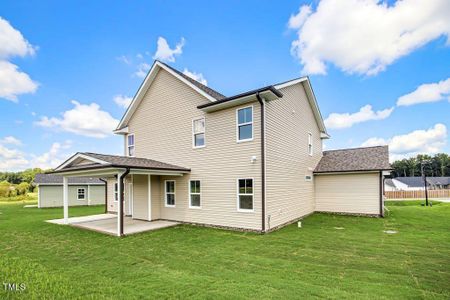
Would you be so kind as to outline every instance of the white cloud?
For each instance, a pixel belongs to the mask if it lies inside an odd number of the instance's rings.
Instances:
[[[6,20],[0,17],[0,58],[4,59],[13,56],[19,56],[23,57],[29,55],[35,55],[35,49],[23,36],[19,31],[12,27],[10,23]]]
[[[110,135],[117,125],[119,120],[113,118],[108,112],[101,110],[99,105],[95,103],[87,104],[81,104],[73,99],[71,102],[75,107],[72,109],[62,113],[62,118],[53,117],[49,118],[46,116],[42,117],[39,121],[35,123],[36,125],[48,128],[54,128],[58,130],[61,130],[84,136],[98,138],[104,138]]]
[[[390,108],[374,112],[371,105],[364,105],[359,111],[355,113],[331,113],[325,121],[324,121],[326,126],[331,129],[336,129],[349,128],[355,124],[364,122],[372,120],[380,120],[385,119],[390,116],[394,108]]]
[[[124,108],[128,108],[128,107],[131,103],[133,99],[132,97],[129,97],[121,95],[115,95],[113,99],[116,104],[120,107]]]
[[[390,154],[391,161],[402,158],[414,156],[418,154],[434,154],[442,151],[447,142],[447,129],[445,125],[438,123],[431,128],[424,130],[416,130],[406,134],[394,136],[392,138],[388,139],[373,137],[365,141],[361,146],[365,147],[381,145],[389,145]]]
[[[124,55],[117,57],[116,59],[121,62],[125,64],[130,65],[131,63],[131,61]]]
[[[7,136],[2,139],[0,139],[0,144],[8,144],[18,146],[22,145],[22,142],[18,139],[12,136]]]
[[[400,106],[408,106],[417,104],[421,103],[434,102],[440,101],[446,98],[450,101],[450,78],[440,81],[437,83],[422,84],[414,91],[408,94],[402,96],[398,98],[397,105]]]
[[[23,153],[22,152],[15,149],[11,149],[4,146],[0,144],[0,171],[7,171],[16,170],[22,168],[26,168],[29,162],[25,157]]]
[[[394,61],[441,36],[446,36],[448,46],[450,33],[450,0],[408,0],[398,1],[389,6],[386,1],[372,0],[321,0],[313,13],[309,6],[301,6],[298,15],[292,15],[287,26],[298,31],[298,38],[292,42],[291,52],[303,65],[302,73],[319,74],[326,74],[326,62],[331,63],[347,73],[374,75],[383,70]]]
[[[162,37],[159,37],[157,43],[157,50],[153,57],[155,59],[167,62],[175,62],[175,55],[179,55],[182,54],[182,49],[185,43],[185,39],[181,37],[181,42],[177,43],[174,49],[171,49],[166,39]]]
[[[0,98],[4,98],[13,102],[17,102],[17,96],[21,94],[33,93],[38,89],[38,84],[33,81],[26,73],[19,71],[17,66],[7,61],[0,61]]]
[[[145,77],[150,69],[151,66],[149,64],[145,63],[141,63],[137,66],[137,70],[134,74],[138,77],[141,78],[145,78]]]
[[[198,73],[192,72],[185,68],[183,72],[183,74],[184,74],[197,81],[201,83],[206,86],[207,86],[207,81],[204,77],[202,73]]]
[[[46,152],[38,156],[32,154],[32,159],[30,163],[30,167],[37,168],[45,169],[49,169],[54,168],[61,164],[66,158],[67,160],[68,154],[63,151],[72,148],[72,141],[67,140],[63,143],[55,142],[51,146],[48,152]]]
[[[8,61],[9,57],[18,56],[22,57],[35,54],[35,49],[23,36],[19,31],[12,27],[8,21],[0,17],[0,97],[14,102],[18,101],[17,96],[21,94],[34,93],[38,87],[38,84],[32,80],[26,73],[19,71],[18,66]]]

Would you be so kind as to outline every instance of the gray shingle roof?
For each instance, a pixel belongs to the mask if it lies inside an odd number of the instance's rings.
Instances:
[[[63,184],[63,176],[51,174],[36,174],[35,177],[34,182],[37,184]],[[105,183],[96,178],[80,177],[73,177],[68,179],[68,183],[71,184],[103,184]]]
[[[150,159],[124,156],[110,155],[94,153],[87,152],[83,152],[82,154],[104,161],[110,163],[111,165],[118,166],[139,168],[154,169],[172,170],[185,171],[190,171],[190,169]]]
[[[227,97],[218,92],[207,86],[206,86],[192,78],[186,75],[174,68],[160,61],[158,61],[162,64],[163,64],[184,78],[190,82],[209,95],[217,100],[221,100]]]
[[[421,176],[416,176],[414,177],[396,177],[395,179],[405,184],[409,187],[422,187],[424,186],[423,179]],[[426,177],[426,178],[428,185],[442,185],[447,186],[445,185],[450,185],[450,177]]]
[[[337,172],[362,171],[381,170],[390,170],[388,146],[378,146],[376,147],[357,148],[325,151],[323,152],[323,156],[316,168],[314,172],[316,173]]]

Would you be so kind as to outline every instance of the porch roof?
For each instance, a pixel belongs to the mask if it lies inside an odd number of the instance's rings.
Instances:
[[[114,174],[117,170],[130,169],[132,173],[157,173],[171,175],[181,175],[184,173],[189,173],[190,169],[171,164],[166,163],[146,158],[131,157],[125,156],[111,155],[87,152],[78,152],[72,156],[53,171],[49,173],[71,176],[84,176],[88,175],[97,176],[112,174]]]

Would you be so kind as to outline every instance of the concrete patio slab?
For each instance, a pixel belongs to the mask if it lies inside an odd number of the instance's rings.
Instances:
[[[117,215],[111,214],[102,214],[100,215],[94,215],[90,216],[69,218],[69,225],[112,235],[117,235]],[[124,234],[128,235],[136,233],[154,230],[178,225],[180,223],[169,221],[160,220],[152,221],[147,221],[134,219],[130,217],[124,217]],[[64,225],[64,219],[57,219],[55,220],[48,220],[49,223]]]

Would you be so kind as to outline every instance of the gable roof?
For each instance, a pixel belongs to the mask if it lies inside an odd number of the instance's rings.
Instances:
[[[434,185],[450,185],[450,177],[444,177],[440,176],[442,177],[426,177],[428,183]]]
[[[274,85],[271,85],[231,96],[227,97],[215,90],[182,73],[178,70],[156,59],[151,68],[119,123],[116,130],[114,132],[120,134],[128,133],[127,124],[134,112],[137,108],[142,100],[147,90],[155,78],[158,71],[162,68],[195,90],[212,102],[197,106],[197,108],[207,111],[213,111],[217,109],[225,108],[238,103],[238,101],[247,101],[254,100],[256,94],[260,94],[269,100],[273,100],[277,98],[281,98],[284,95],[278,90],[292,85],[301,83],[305,90],[309,102],[312,108],[317,123],[321,132],[321,138],[329,138],[322,116],[319,109],[318,104],[308,77],[301,77]]]
[[[224,96],[221,94],[195,80],[162,62],[155,60],[152,66],[138,90],[133,99],[119,123],[114,133],[122,133],[121,131],[127,124],[132,115],[139,105],[149,87],[152,83],[160,69],[164,69],[171,74],[196,91],[207,99],[212,102],[222,99]]]
[[[141,158],[125,156],[111,155],[86,152],[78,152],[55,169],[54,173],[69,171],[90,169],[97,168],[106,168],[110,167],[119,168],[133,168],[140,169],[163,170],[174,171],[189,172],[190,169],[166,163],[146,158]],[[93,162],[88,164],[76,165],[70,165],[80,158]]]
[[[389,163],[389,154],[387,146],[375,146],[377,147],[356,148],[325,151],[323,152],[323,156],[319,163],[313,173],[347,172],[358,171],[375,171],[390,170],[392,169]]]
[[[416,176],[414,177],[411,176],[407,177],[399,177],[393,178],[396,180],[408,186],[409,187],[422,187],[424,186],[423,179],[421,176]],[[450,185],[450,177],[426,177],[427,183],[429,185]]]
[[[35,176],[34,183],[41,185],[51,184],[52,185],[61,184],[62,186],[63,182],[63,176],[51,174],[36,174]],[[81,177],[71,177],[67,180],[69,184],[87,184],[104,185],[104,182],[103,182],[97,178]]]

